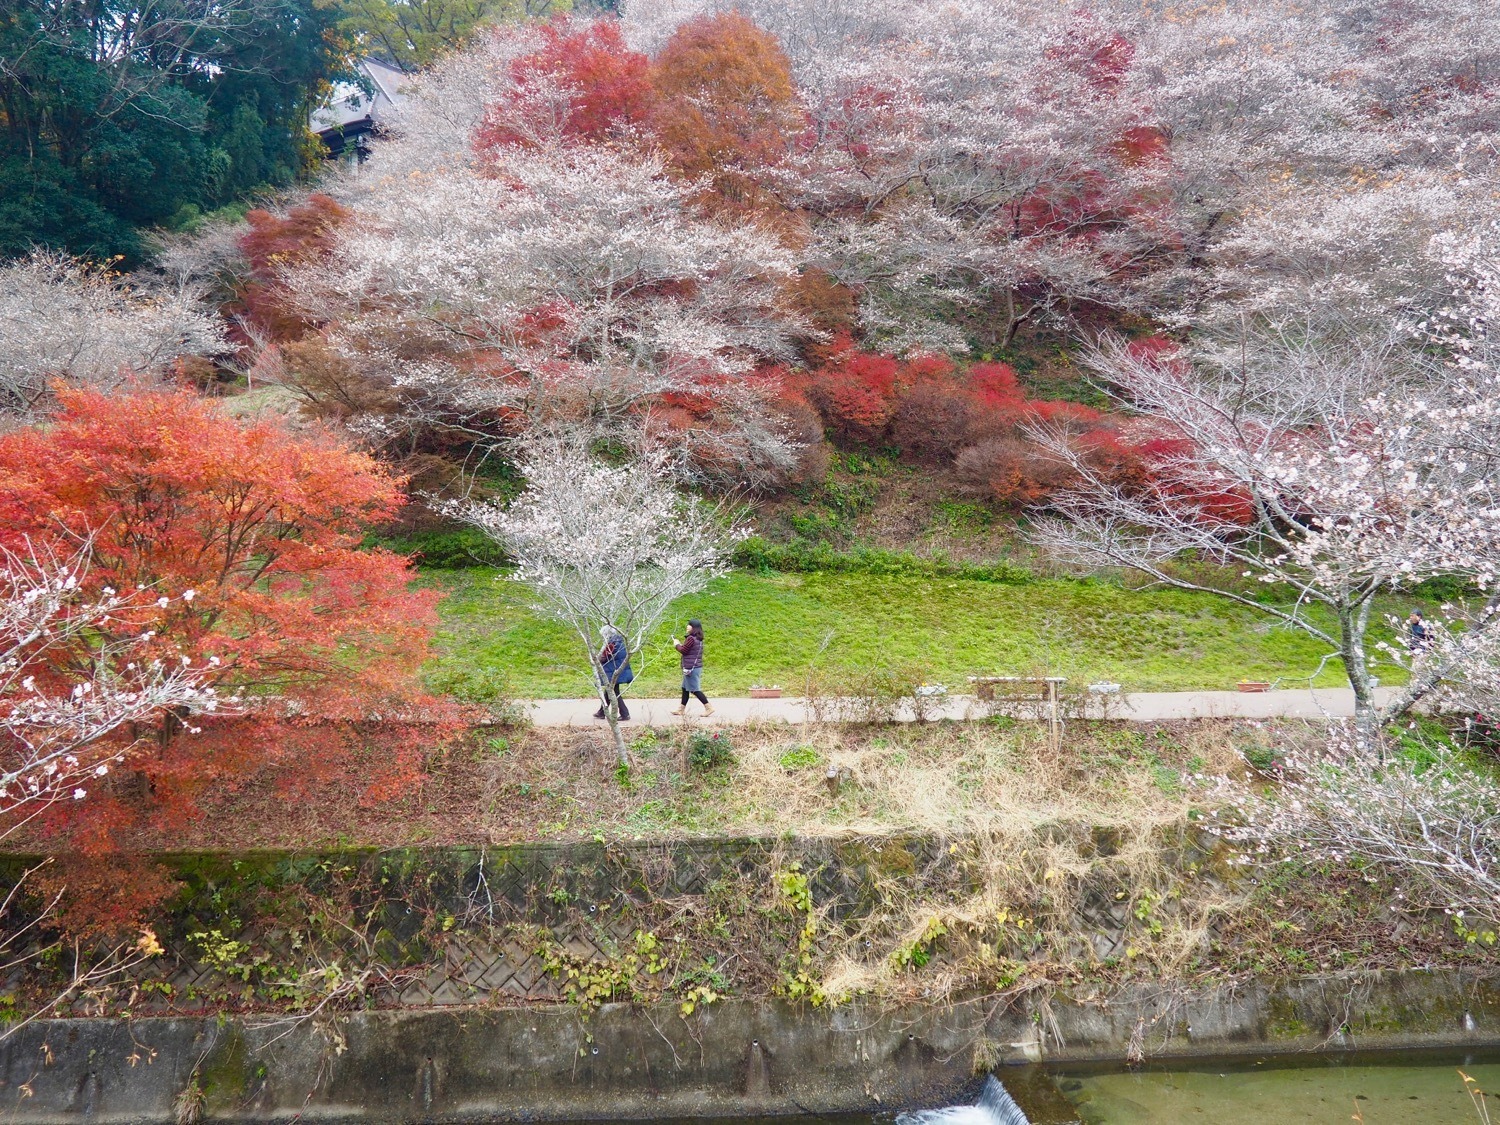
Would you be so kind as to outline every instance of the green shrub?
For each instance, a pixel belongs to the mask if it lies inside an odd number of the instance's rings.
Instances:
[[[821,759],[817,750],[809,746],[799,746],[788,750],[779,756],[778,761],[782,768],[790,770],[799,770],[808,768],[818,765]]]
[[[1262,771],[1270,771],[1279,765],[1278,757],[1274,748],[1258,744],[1254,744],[1242,748],[1242,752],[1247,762],[1256,769]]]
[[[709,770],[728,763],[733,760],[733,747],[731,737],[727,731],[694,730],[690,735],[688,741],[688,760],[691,767],[700,770]]]
[[[367,545],[377,545],[399,553],[411,555],[417,565],[434,569],[455,569],[480,566],[509,566],[510,560],[502,548],[476,528],[459,528],[414,533],[407,535],[367,541]]]
[[[939,521],[955,532],[973,534],[989,528],[994,523],[994,514],[988,509],[976,503],[947,500],[942,500],[935,505],[934,512],[935,521]]]
[[[1034,576],[1028,568],[1002,560],[991,564],[975,564],[954,562],[941,555],[925,559],[910,552],[861,547],[849,552],[839,552],[825,543],[799,538],[789,543],[774,543],[752,535],[737,546],[733,562],[738,567],[759,572],[828,573],[863,573],[890,578],[954,578],[1016,585],[1030,582]]]

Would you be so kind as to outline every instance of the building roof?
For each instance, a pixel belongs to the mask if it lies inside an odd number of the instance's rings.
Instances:
[[[352,82],[336,83],[327,102],[310,116],[310,126],[313,133],[321,134],[343,130],[352,127],[373,127],[393,108],[401,104],[406,98],[403,88],[408,76],[398,68],[372,58],[364,58],[355,63],[355,69],[368,84],[369,92]]]

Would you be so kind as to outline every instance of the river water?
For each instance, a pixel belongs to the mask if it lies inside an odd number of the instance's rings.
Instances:
[[[1469,1093],[1462,1075],[1472,1078],[1471,1088],[1500,1093],[1500,1049],[1463,1052],[1378,1052],[1296,1056],[1251,1056],[1186,1063],[1150,1064],[1135,1069],[1101,1065],[1011,1068],[997,1073],[1033,1125],[1296,1125],[1307,1123],[1383,1125],[1475,1125],[1500,1124],[1500,1096],[1487,1099],[1487,1116]],[[896,1125],[896,1114],[792,1117],[692,1120],[703,1125]],[[982,1115],[952,1115],[939,1112],[902,1114],[900,1125],[936,1125],[947,1120],[986,1125],[992,1120]],[[686,1119],[656,1125],[690,1125]]]

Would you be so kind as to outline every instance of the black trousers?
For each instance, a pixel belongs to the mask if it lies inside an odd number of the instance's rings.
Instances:
[[[613,685],[613,690],[618,710],[619,718],[623,720],[629,720],[629,715],[628,709],[624,702],[621,694],[622,690],[622,685]],[[602,718],[606,718],[606,708],[603,705],[596,713],[596,717]]]

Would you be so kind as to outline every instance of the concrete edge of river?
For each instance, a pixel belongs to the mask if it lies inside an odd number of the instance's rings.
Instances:
[[[977,997],[954,1006],[884,1008],[858,1003],[823,1009],[777,1002],[726,999],[681,1018],[676,1006],[608,1005],[588,1015],[567,1005],[363,1012],[295,1023],[195,1017],[37,1020],[0,1041],[0,1117],[9,1122],[172,1122],[187,1103],[206,1121],[530,1121],[862,1111],[941,1103],[968,1083],[977,1065],[1179,1057],[1500,1044],[1500,976],[1445,969],[1305,977],[1204,989],[1137,986],[1104,1002],[1059,993]]]

